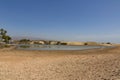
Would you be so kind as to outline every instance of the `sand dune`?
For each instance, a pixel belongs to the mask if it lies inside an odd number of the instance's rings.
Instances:
[[[116,47],[118,48],[106,49],[87,50],[79,51],[31,51],[13,50],[8,50],[10,49],[4,50],[0,50],[0,80],[119,80],[120,78],[120,47]]]

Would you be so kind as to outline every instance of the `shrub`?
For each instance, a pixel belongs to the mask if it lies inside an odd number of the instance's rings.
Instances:
[[[88,45],[88,43],[84,43],[84,45]]]

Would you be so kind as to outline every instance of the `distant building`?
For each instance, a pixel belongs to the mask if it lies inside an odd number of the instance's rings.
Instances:
[[[49,44],[52,45],[57,45],[58,41],[49,41]]]
[[[82,42],[67,42],[67,45],[84,45],[84,43]]]

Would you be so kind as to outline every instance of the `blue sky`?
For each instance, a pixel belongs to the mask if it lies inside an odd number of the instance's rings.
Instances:
[[[0,0],[0,27],[5,29],[8,30],[8,34],[14,37],[22,37],[46,39],[56,40],[79,41],[88,41],[107,42],[120,42],[120,0]]]

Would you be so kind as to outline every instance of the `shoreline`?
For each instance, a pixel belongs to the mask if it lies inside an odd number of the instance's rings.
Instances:
[[[14,49],[19,50],[33,51],[77,51],[86,50],[99,49],[109,48],[113,48],[117,46],[112,45],[114,46],[108,46],[98,45],[100,46],[92,45],[94,46],[90,45],[85,45],[87,46],[83,45],[85,46],[82,45],[82,47],[86,47],[85,48],[81,48],[81,46],[78,48],[79,47],[74,48],[73,46],[73,48],[67,47],[63,48],[65,47],[62,48],[58,47],[59,48],[55,47],[48,47],[50,48],[46,47],[44,48],[38,47],[34,47],[36,48],[32,47],[34,48],[19,48],[19,47]],[[53,45],[52,44],[52,46],[53,46]],[[68,45],[67,44],[67,46],[68,46]],[[88,47],[88,48],[87,49],[87,47]],[[90,47],[91,47],[91,48],[90,49]]]
[[[8,53],[10,57],[11,56],[14,56],[12,55],[17,56],[19,56],[20,55],[24,57],[25,55],[29,57],[30,54],[31,58],[33,54],[34,57],[38,57],[40,55],[45,55],[42,57],[50,55],[51,56],[55,56],[53,55],[57,56],[72,55],[97,55],[108,54],[112,54],[114,53],[110,53],[110,51],[119,49],[120,47],[119,46],[108,48],[99,48],[91,49],[77,50],[23,50],[15,49],[15,47],[10,48],[0,49],[0,54],[2,57],[1,53],[4,54],[6,54],[6,57]],[[106,52],[108,53],[105,53]]]

